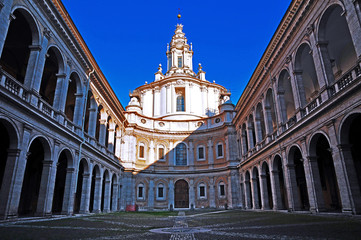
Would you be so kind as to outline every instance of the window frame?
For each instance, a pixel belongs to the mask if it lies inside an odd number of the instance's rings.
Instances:
[[[165,152],[165,147],[162,145],[158,145],[157,151],[157,155],[158,161],[166,161]],[[164,158],[160,158],[160,149],[164,150],[163,151],[163,153],[162,157]]]
[[[207,187],[205,183],[201,182],[198,186],[198,199],[207,199]],[[204,196],[201,196],[201,190],[202,186],[204,189]]]
[[[226,196],[226,184],[222,181],[221,180],[218,184],[218,192],[219,198],[225,198]],[[222,187],[223,185],[223,192],[224,194],[222,195],[221,185]]]
[[[141,183],[137,185],[137,199],[140,200],[144,200],[145,198],[145,187],[143,183]],[[141,194],[142,192],[141,197],[139,193],[140,193],[140,192],[140,188],[142,188]]]
[[[157,186],[156,195],[156,199],[159,200],[165,200],[165,185],[163,183],[159,183]],[[159,194],[159,192],[160,194],[159,189],[162,188],[162,195],[164,195],[160,197]]]
[[[216,146],[216,154],[217,158],[216,156],[217,159],[222,158],[224,158],[224,147],[222,142],[218,142]],[[222,152],[222,153],[220,156],[219,151],[219,146],[221,146]]]
[[[206,156],[205,147],[204,145],[201,145],[197,146],[197,161],[204,161],[206,160]],[[203,158],[200,158],[199,155],[201,147],[203,150]]]
[[[143,159],[144,161],[145,157],[145,144],[141,142],[140,144],[139,142],[138,149],[138,157],[139,159]],[[143,155],[144,156],[141,156],[141,146],[143,149],[143,153],[142,151]]]
[[[179,142],[181,143],[176,144],[174,154],[175,154],[174,159],[175,162],[174,163],[175,166],[187,166],[188,164],[188,149],[187,151],[188,146],[183,142]],[[185,164],[179,165],[177,164],[178,160],[177,158],[178,156],[178,150],[179,150],[178,146],[182,145],[180,144],[184,145],[184,154],[183,152],[185,159]]]

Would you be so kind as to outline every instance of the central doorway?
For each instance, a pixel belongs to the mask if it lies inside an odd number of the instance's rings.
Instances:
[[[178,180],[175,184],[175,188],[174,193],[175,191],[175,208],[189,208],[189,190],[188,183],[184,180]]]

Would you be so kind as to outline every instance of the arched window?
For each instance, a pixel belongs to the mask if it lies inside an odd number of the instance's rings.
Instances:
[[[176,166],[183,166],[187,165],[187,154],[186,145],[183,143],[179,143],[176,147]]]
[[[144,193],[144,184],[142,183],[140,183],[137,188],[137,198],[139,199],[143,199],[145,198]]]
[[[226,193],[225,192],[225,185],[223,181],[222,180],[219,184],[219,197],[225,197]]]
[[[223,153],[223,144],[222,143],[218,143],[217,146],[217,150],[216,148],[217,152],[217,158],[222,158],[224,154]]]
[[[161,144],[158,148],[158,160],[160,161],[164,161],[165,159],[165,152],[163,144],[162,146]]]
[[[145,157],[144,150],[145,148],[144,143],[140,143],[139,146],[138,157],[142,159],[146,158]]]
[[[184,97],[183,95],[179,95],[178,97],[177,95],[177,111],[185,111],[184,101]]]

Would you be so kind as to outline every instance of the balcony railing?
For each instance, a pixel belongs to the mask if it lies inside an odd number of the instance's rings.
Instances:
[[[24,100],[28,99],[27,98],[27,93],[28,91],[24,88],[20,82],[19,82],[9,74],[4,71],[0,71],[1,77],[1,86],[2,86],[10,92],[15,95]]]
[[[358,78],[361,76],[361,65],[360,67],[361,62],[358,62],[354,67],[339,78],[334,84],[329,87],[330,96],[333,96],[344,89],[352,83]]]

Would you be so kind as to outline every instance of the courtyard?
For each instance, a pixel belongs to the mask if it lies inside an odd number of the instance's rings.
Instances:
[[[150,212],[124,212],[103,214],[80,215],[71,217],[65,216],[60,216],[49,218],[22,218],[0,222],[0,239],[140,239],[144,240],[149,239],[273,239],[361,239],[361,218],[357,216],[342,216],[334,214],[322,214],[270,212],[259,212],[236,210],[195,210],[196,211]]]

